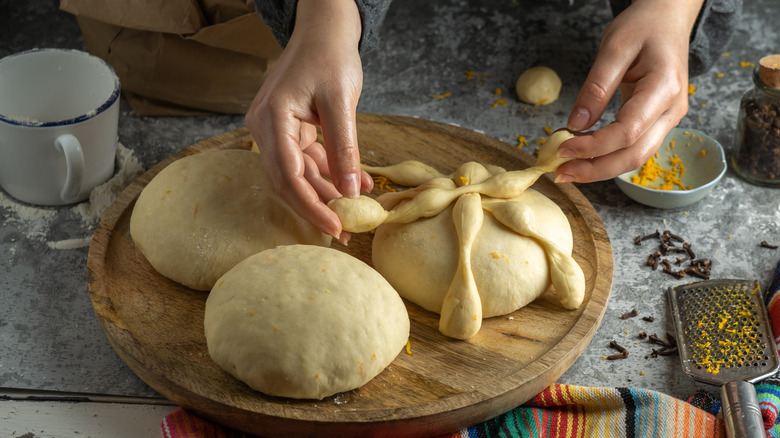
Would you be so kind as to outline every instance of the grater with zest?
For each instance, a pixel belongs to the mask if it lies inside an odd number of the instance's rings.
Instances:
[[[774,374],[780,367],[775,343],[758,281],[729,279],[702,281],[668,288],[668,300],[676,334],[681,363],[685,373],[697,380],[721,387],[720,395],[727,435],[732,438],[741,437],[766,437],[755,389],[752,383]]]

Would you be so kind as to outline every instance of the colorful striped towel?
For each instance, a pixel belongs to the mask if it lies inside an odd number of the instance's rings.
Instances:
[[[705,393],[699,393],[685,401],[651,390],[618,387],[614,388],[601,388],[554,384],[528,402],[489,421],[441,436],[441,438],[537,437],[542,438],[584,437],[625,438],[645,436],[652,437],[678,437],[725,438],[725,428],[722,420],[717,416],[721,404]],[[162,425],[163,438],[252,438],[252,435],[215,425],[179,408],[164,418]]]
[[[758,400],[764,420],[764,424],[769,437],[776,438],[780,438],[780,419],[778,413],[780,410],[780,376],[776,376],[767,379],[756,385]],[[780,347],[780,261],[778,261],[774,274],[765,292],[765,301],[776,342]]]

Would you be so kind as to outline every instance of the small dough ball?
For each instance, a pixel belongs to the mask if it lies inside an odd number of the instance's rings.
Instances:
[[[319,399],[362,386],[385,369],[405,347],[409,335],[410,323],[406,309],[399,295],[380,274],[358,259],[333,249],[307,245],[292,245],[270,249],[245,259],[217,281],[206,302],[204,324],[208,349],[212,359],[225,370],[254,389],[269,395],[303,399]]]
[[[218,278],[246,257],[277,245],[302,243],[329,246],[331,238],[299,216],[274,192],[264,173],[261,155],[244,150],[214,150],[185,157],[170,164],[154,177],[141,193],[132,212],[130,230],[134,243],[150,263],[160,274],[196,290],[210,290]]]
[[[542,105],[552,103],[558,98],[562,85],[562,81],[555,71],[548,67],[543,66],[539,66],[528,69],[519,76],[516,83],[516,91],[519,99],[524,102],[535,105]]]
[[[372,258],[374,266],[396,289],[402,297],[432,312],[440,313],[444,299],[456,272],[459,254],[459,244],[452,217],[452,205],[438,215],[408,224],[385,224],[377,228],[373,241]],[[486,211],[483,224],[473,244],[471,261],[473,273],[482,304],[483,318],[508,314],[528,304],[547,290],[551,286],[549,264],[544,249],[533,239],[519,235],[502,224]],[[559,207],[547,197],[529,188],[521,196],[511,199],[524,202],[533,208],[538,229],[567,252],[571,252],[573,239],[569,222]]]

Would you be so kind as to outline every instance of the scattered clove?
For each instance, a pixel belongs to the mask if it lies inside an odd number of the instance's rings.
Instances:
[[[658,251],[653,252],[648,258],[647,263],[648,266],[651,266],[654,271],[657,270],[659,261],[662,254]]]
[[[669,230],[665,230],[661,236],[661,240],[664,241],[668,242],[671,240],[675,240],[679,242],[684,242],[683,238],[670,232]]]
[[[672,268],[671,263],[666,259],[662,259],[661,263],[663,267],[663,272],[667,273],[679,279],[685,277],[687,274],[686,270],[682,270],[676,271]]]
[[[624,359],[628,357],[628,352],[624,352],[626,353],[620,353],[612,355],[606,357],[607,360],[615,360]]]
[[[670,348],[675,347],[672,344],[660,338],[655,334],[651,334],[648,339],[651,343],[663,346],[663,347]]]
[[[667,356],[676,355],[678,351],[676,340],[673,336],[666,332],[666,340],[661,339],[655,334],[649,336],[648,341],[649,343],[661,346],[661,348],[657,349],[651,349],[652,352],[649,356],[645,356],[646,360],[649,357],[653,358],[657,358],[659,356]]]
[[[622,315],[621,314],[621,319],[626,319],[634,317],[638,315],[638,311],[636,309],[632,309],[631,311]]]
[[[657,229],[654,233],[649,234],[645,236],[637,236],[634,241],[635,245],[641,245],[642,241],[654,238],[656,239],[660,238],[660,234]]]
[[[690,260],[690,257],[688,256],[684,256],[686,257],[677,257],[675,263],[673,263],[677,266],[681,266],[683,262]]]
[[[616,342],[615,340],[612,340],[609,345],[612,348],[616,350],[621,353],[627,353],[627,350]]]
[[[695,253],[692,251],[691,244],[686,242],[687,243],[683,243],[683,248],[686,252],[691,261],[696,259]]]
[[[641,244],[642,241],[653,238],[657,238],[659,242],[658,250],[648,255],[646,265],[651,267],[653,271],[658,270],[659,264],[664,272],[678,279],[684,278],[688,276],[693,276],[704,279],[709,279],[711,272],[711,262],[706,259],[699,260],[693,250],[691,242],[686,242],[684,238],[665,229],[662,233],[657,232],[642,236],[635,237],[635,244]],[[681,269],[676,270],[672,268],[672,262],[676,266]],[[681,254],[681,256],[672,258],[672,254]],[[678,247],[678,243],[683,244]],[[688,265],[684,266],[687,261]]]
[[[652,316],[646,316],[642,318],[645,321],[650,322],[654,322],[654,317]]]
[[[778,245],[774,245],[769,243],[766,241],[761,241],[760,244],[761,247],[772,249],[778,249]]]
[[[641,340],[646,339],[648,335],[647,334],[646,332],[642,332],[637,335],[637,338]]]
[[[628,358],[629,354],[628,350],[621,346],[616,341],[612,340],[609,345],[612,348],[618,351],[620,353],[605,357],[608,360],[616,360]]]

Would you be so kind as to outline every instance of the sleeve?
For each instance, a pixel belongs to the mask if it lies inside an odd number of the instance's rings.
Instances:
[[[297,0],[254,0],[257,12],[269,27],[282,47],[286,46],[293,31],[296,17]],[[362,24],[361,38],[359,48],[362,53],[375,47],[378,41],[378,34],[388,8],[392,0],[355,0],[360,13]]]
[[[689,52],[689,76],[696,76],[708,71],[725,50],[739,23],[743,0],[704,0],[702,7],[691,34]],[[609,0],[613,15],[616,16],[630,5],[631,0]]]

